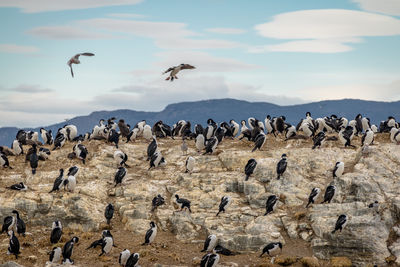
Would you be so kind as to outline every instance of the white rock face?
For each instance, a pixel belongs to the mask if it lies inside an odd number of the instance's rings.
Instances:
[[[98,140],[84,141],[90,153],[86,165],[76,160],[68,160],[66,155],[73,144],[67,144],[64,148],[53,152],[48,161],[40,162],[37,174],[33,178],[23,161],[23,156],[10,158],[14,170],[0,169],[2,189],[22,179],[31,190],[20,192],[0,191],[0,221],[14,209],[18,209],[29,225],[50,225],[55,220],[61,220],[64,226],[89,231],[97,231],[101,223],[105,222],[104,209],[108,202],[113,202],[127,229],[138,234],[145,232],[150,221],[155,221],[162,231],[172,231],[179,240],[199,240],[200,236],[215,234],[220,244],[232,250],[246,252],[257,252],[269,242],[281,242],[285,245],[290,239],[302,239],[308,242],[315,256],[321,259],[328,259],[335,256],[347,256],[357,267],[371,263],[379,265],[385,264],[385,258],[393,254],[400,260],[400,232],[399,228],[400,196],[400,149],[395,144],[389,143],[389,135],[384,135],[385,142],[372,146],[368,157],[362,157],[360,149],[343,149],[339,142],[329,142],[320,149],[311,150],[311,142],[302,140],[277,141],[268,135],[264,150],[251,153],[251,143],[237,140],[224,140],[213,155],[202,155],[197,152],[194,141],[188,140],[188,154],[196,159],[196,167],[193,173],[184,173],[186,156],[182,155],[180,148],[181,140],[161,139],[157,141],[160,150],[168,162],[166,166],[148,171],[149,163],[146,159],[147,142],[140,138],[129,144],[121,142],[120,147],[128,156],[129,171],[122,185],[114,188],[113,181],[116,166],[113,157],[115,147]],[[48,194],[60,168],[66,169],[76,164],[80,169],[77,179],[77,186],[74,193],[62,192]],[[283,153],[288,154],[288,167],[281,179],[277,180],[276,165]],[[264,217],[266,200],[272,193],[280,197],[276,210]],[[174,204],[175,194],[191,201],[192,213],[181,211]],[[326,187],[332,183],[338,188],[331,204],[321,204]],[[331,234],[340,213],[349,216],[349,222],[342,232]],[[255,173],[245,182],[244,167],[250,158],[255,158],[258,163]],[[232,203],[227,212],[216,217],[220,200],[225,195],[232,197]],[[343,175],[339,178],[332,179],[332,169],[337,161],[343,161],[346,167]],[[315,203],[305,208],[310,190],[318,186],[322,191]],[[151,213],[151,201],[158,193],[165,198],[165,204]],[[378,211],[367,207],[376,200],[381,204]],[[396,237],[388,243],[389,235]]]

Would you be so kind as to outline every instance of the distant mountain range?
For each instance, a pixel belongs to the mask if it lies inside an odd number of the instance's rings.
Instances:
[[[159,120],[171,125],[182,119],[191,121],[193,126],[196,122],[205,125],[208,118],[212,118],[217,122],[228,121],[233,119],[239,122],[250,117],[254,117],[264,121],[266,115],[277,116],[284,115],[289,123],[295,124],[302,118],[304,118],[307,111],[311,112],[313,118],[328,116],[332,114],[352,119],[359,113],[371,119],[371,123],[379,125],[380,120],[385,120],[390,114],[396,118],[400,119],[400,101],[392,102],[381,102],[350,99],[321,101],[305,104],[286,106],[281,106],[264,102],[253,102],[231,99],[217,99],[215,100],[209,100],[190,102],[184,102],[168,105],[163,111],[157,112],[144,112],[125,109],[110,111],[96,111],[86,116],[79,116],[63,122],[43,127],[53,131],[54,135],[58,129],[66,124],[72,124],[76,125],[80,134],[91,131],[94,125],[98,124],[99,120],[114,117],[118,119],[122,118],[133,127],[139,120],[145,120],[148,124],[152,125]],[[14,127],[2,127],[0,130],[0,145],[5,145],[10,146],[16,135],[18,128]],[[36,128],[25,128],[29,130],[39,131],[40,127]]]

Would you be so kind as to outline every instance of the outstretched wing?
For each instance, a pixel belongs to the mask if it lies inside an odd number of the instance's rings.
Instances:
[[[83,53],[81,53],[77,55],[79,58],[79,55],[88,56],[94,56],[95,54],[87,52]]]
[[[195,69],[195,67],[191,65],[187,64],[183,64],[181,67],[181,70],[186,69]]]
[[[172,71],[175,67],[170,67],[170,68],[163,72],[162,74],[165,74]]]

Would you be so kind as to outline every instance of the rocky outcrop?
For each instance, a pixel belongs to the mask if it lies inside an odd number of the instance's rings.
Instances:
[[[97,231],[105,221],[104,209],[108,202],[113,202],[126,229],[136,234],[142,234],[148,229],[149,221],[155,221],[160,229],[174,233],[179,241],[198,240],[209,234],[216,234],[220,244],[234,251],[259,253],[261,248],[270,242],[282,242],[285,248],[293,240],[304,240],[317,259],[329,260],[333,257],[347,257],[352,265],[363,266],[370,264],[384,265],[387,257],[393,255],[400,260],[400,233],[399,226],[400,196],[400,151],[396,145],[381,141],[379,145],[371,146],[371,154],[367,157],[361,156],[360,150],[344,149],[337,143],[330,143],[321,149],[311,150],[310,142],[302,140],[276,141],[269,136],[264,150],[250,153],[250,144],[236,140],[224,140],[214,155],[200,155],[189,141],[189,152],[196,160],[193,174],[184,173],[185,156],[181,153],[179,140],[159,140],[159,148],[168,162],[166,166],[147,171],[146,150],[147,142],[138,139],[135,143],[120,144],[121,149],[128,154],[128,173],[121,186],[114,187],[113,180],[117,166],[112,157],[116,148],[101,141],[92,141],[86,144],[90,155],[85,166],[77,160],[68,160],[66,155],[70,152],[72,144],[67,144],[65,148],[53,152],[48,161],[40,162],[37,174],[33,178],[22,158],[9,157],[14,170],[0,170],[2,189],[23,179],[31,190],[25,192],[0,191],[0,219],[10,214],[13,209],[19,210],[24,218],[31,225],[44,225],[49,227],[54,220],[61,219],[64,226],[82,231]],[[78,185],[74,193],[62,192],[48,194],[60,168],[66,169],[73,165],[78,165],[80,170],[77,176]],[[276,179],[276,165],[282,153],[288,154],[288,168],[280,180]],[[192,213],[181,211],[174,203],[176,193],[192,202]],[[264,217],[266,200],[272,193],[280,197],[277,207],[274,212]],[[257,169],[248,181],[244,181],[244,166],[251,157],[258,161]],[[335,196],[330,204],[320,204],[326,187],[333,183],[337,188]],[[234,200],[225,213],[216,216],[220,200],[223,195],[228,195]],[[340,214],[346,214],[349,218],[348,224],[342,232],[331,233]],[[331,171],[336,161],[344,161],[346,168],[343,177],[333,179]],[[315,204],[305,208],[309,193],[313,187],[320,187],[322,192]],[[166,204],[151,212],[151,199],[158,194],[165,196]],[[316,258],[310,257],[304,260],[306,266],[319,266]],[[379,209],[367,208],[376,199],[380,204]]]

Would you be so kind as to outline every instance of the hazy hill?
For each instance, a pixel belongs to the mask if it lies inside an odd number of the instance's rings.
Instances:
[[[111,117],[124,118],[132,127],[137,122],[144,119],[151,125],[158,120],[162,120],[166,123],[171,125],[181,119],[189,120],[193,123],[200,123],[204,125],[208,118],[213,118],[216,122],[227,121],[231,119],[238,121],[245,119],[251,116],[263,120],[269,114],[273,116],[285,115],[289,123],[296,123],[304,116],[307,111],[311,111],[313,118],[334,114],[352,119],[359,113],[370,118],[372,123],[379,124],[379,121],[386,119],[390,115],[400,119],[400,101],[392,102],[384,102],[357,100],[353,99],[334,100],[315,102],[306,104],[286,106],[281,106],[264,102],[253,102],[231,99],[219,99],[190,102],[184,102],[168,105],[163,111],[157,112],[146,112],[123,109],[111,111],[95,111],[88,115],[75,117],[67,121],[44,127],[47,129],[52,129],[54,133],[59,128],[66,124],[73,124],[77,126],[80,134],[92,130],[93,126],[98,123],[100,119],[107,119]],[[18,129],[14,127],[4,127],[0,129],[0,145],[10,145],[15,136]],[[40,127],[32,129],[38,131]]]

